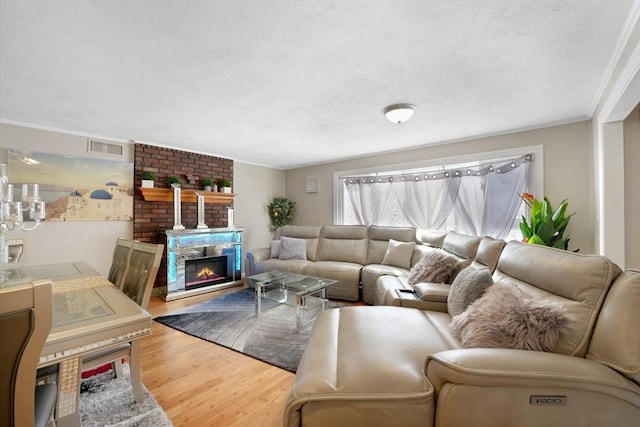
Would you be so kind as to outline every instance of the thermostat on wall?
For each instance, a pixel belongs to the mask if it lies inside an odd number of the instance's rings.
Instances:
[[[314,193],[318,192],[318,178],[316,177],[306,177],[305,180],[305,192],[308,193]]]

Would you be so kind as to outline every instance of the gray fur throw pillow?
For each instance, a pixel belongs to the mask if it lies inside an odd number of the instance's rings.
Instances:
[[[506,348],[539,351],[550,351],[554,349],[562,334],[569,332],[570,326],[570,317],[562,305],[546,300],[536,299],[525,294],[515,286],[497,282],[488,288],[484,296],[478,299],[464,312],[454,317],[450,325],[454,336],[458,338],[464,348]]]
[[[469,305],[482,296],[487,288],[493,284],[493,280],[490,272],[488,268],[477,268],[469,266],[460,271],[452,283],[447,300],[447,310],[450,316],[455,316],[465,311]]]
[[[417,263],[411,268],[408,279],[408,284],[413,285],[420,283],[448,283],[449,278],[456,269],[457,261],[454,257],[439,249],[435,249],[430,251]]]

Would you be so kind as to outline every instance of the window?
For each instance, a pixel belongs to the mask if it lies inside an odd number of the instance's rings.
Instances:
[[[541,192],[542,170],[542,146],[536,146],[507,151],[477,154],[475,161],[468,156],[436,160],[422,164],[411,164],[401,168],[391,166],[368,170],[337,172],[334,176],[336,181],[335,222],[341,224],[370,224],[453,230],[470,235],[486,235],[506,239],[521,239],[517,220],[524,212],[524,205],[519,197],[524,191]]]

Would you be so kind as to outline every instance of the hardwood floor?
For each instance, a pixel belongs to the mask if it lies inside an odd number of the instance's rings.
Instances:
[[[169,328],[157,322],[153,322],[152,335],[141,340],[142,368],[142,382],[153,395],[176,427],[189,426],[258,426],[265,427],[282,425],[282,416],[287,397],[294,380],[294,374],[234,351]],[[155,296],[150,300],[149,312],[155,317],[240,289],[236,287],[220,291],[169,302]]]

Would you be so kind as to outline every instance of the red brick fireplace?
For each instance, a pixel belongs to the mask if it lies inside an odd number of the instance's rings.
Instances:
[[[170,188],[166,181],[169,175],[178,175],[182,181],[182,188],[190,190],[202,190],[202,186],[198,180],[204,177],[209,177],[216,181],[222,179],[233,181],[233,160],[217,157],[136,143],[134,149],[134,187],[133,238],[141,241],[166,244],[165,230],[173,229],[173,201],[145,201],[139,189],[141,185],[140,173],[144,170],[154,171],[157,178],[155,184],[156,188]],[[233,203],[207,203],[205,209],[205,222],[211,228],[227,226],[227,207],[233,207]],[[182,224],[188,229],[197,227],[197,203],[182,203]],[[157,277],[155,287],[166,286],[166,262],[163,258]]]

